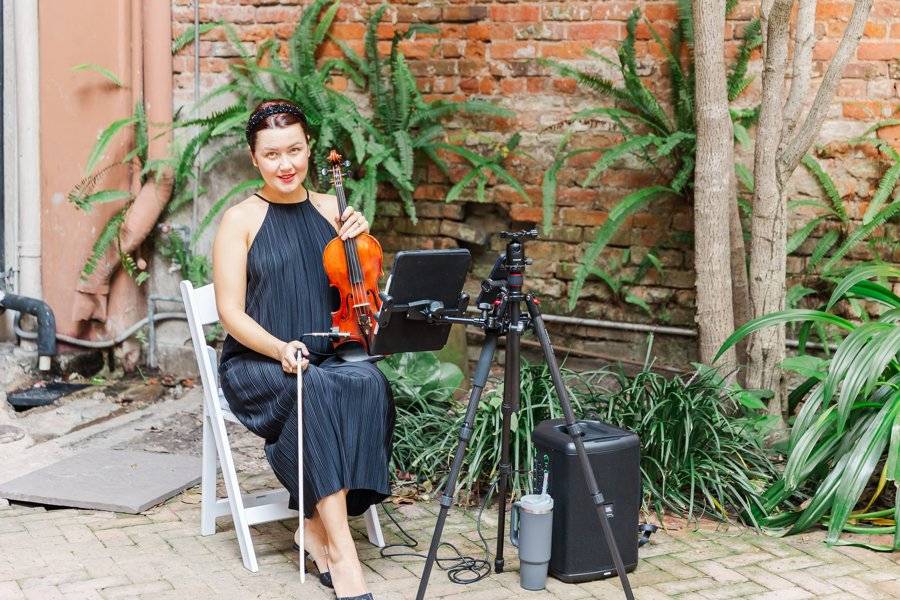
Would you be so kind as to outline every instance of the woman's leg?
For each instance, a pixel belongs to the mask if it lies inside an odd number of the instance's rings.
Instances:
[[[317,509],[313,515],[310,519],[304,519],[305,523],[304,549],[308,552],[310,556],[314,561],[320,573],[324,573],[328,571],[326,556],[327,535]],[[299,528],[295,535],[295,543],[299,543]]]
[[[354,596],[366,593],[367,589],[362,569],[348,523],[346,508],[346,500],[347,490],[343,489],[320,500],[316,505],[318,513],[328,538],[327,543],[328,564],[331,574],[335,592],[338,597]]]

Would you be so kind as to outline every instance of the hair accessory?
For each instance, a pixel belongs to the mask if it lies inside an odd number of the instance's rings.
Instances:
[[[247,123],[246,130],[246,137],[248,144],[252,146],[252,140],[256,126],[265,119],[273,115],[280,114],[291,114],[299,118],[301,121],[306,122],[306,116],[299,108],[293,105],[281,103],[282,104],[274,104],[267,107],[252,114]]]

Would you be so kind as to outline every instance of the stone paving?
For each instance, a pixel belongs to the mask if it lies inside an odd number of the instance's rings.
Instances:
[[[51,600],[138,598],[169,600],[300,598],[314,600],[335,598],[312,577],[301,587],[294,553],[290,548],[296,520],[264,524],[252,528],[260,569],[256,574],[244,570],[230,520],[220,518],[218,534],[204,537],[199,534],[199,488],[193,488],[140,515],[19,505],[0,500],[0,600],[34,599]],[[646,600],[669,598],[695,599],[750,598],[788,600],[796,598],[900,598],[900,553],[882,554],[854,547],[826,547],[823,531],[789,538],[772,538],[747,529],[702,523],[699,529],[680,523],[680,529],[658,532],[640,552],[640,563],[630,578],[637,599]],[[617,578],[575,585],[549,579],[545,592],[524,592],[519,586],[515,550],[507,545],[507,571],[467,586],[451,583],[444,572],[435,568],[429,586],[429,599],[489,600],[512,597],[576,600],[583,598],[615,599],[624,598]],[[91,440],[113,442],[115,447],[199,454],[198,390],[193,390],[164,413],[156,405],[148,408],[160,415],[154,425],[142,425],[129,436],[107,430],[78,439],[77,448],[90,447]],[[362,519],[351,521],[371,589],[379,600],[414,599],[423,562],[414,558],[384,558],[365,539]],[[259,441],[241,428],[229,427],[244,491],[265,489],[277,485],[266,465]],[[438,505],[433,501],[387,507],[419,542],[418,551],[426,552]],[[443,537],[469,556],[482,557],[473,515],[454,509],[450,514]],[[482,527],[493,553],[492,531],[496,530],[496,512],[485,512]],[[396,527],[382,514],[382,525],[389,543],[400,541]],[[22,453],[21,458],[42,457],[40,444]],[[63,441],[56,440],[56,449],[68,447]]]

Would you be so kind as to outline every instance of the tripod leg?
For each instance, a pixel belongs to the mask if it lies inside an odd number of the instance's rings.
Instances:
[[[505,516],[506,512],[506,505],[511,468],[510,461],[510,440],[511,418],[513,412],[518,411],[520,398],[520,334],[514,326],[518,325],[520,310],[518,302],[512,302],[509,306],[509,318],[512,325],[507,333],[505,351],[504,396],[502,407],[501,454],[499,469],[498,500],[498,533],[494,569],[496,573],[502,573],[504,569]]]
[[[427,587],[431,571],[435,561],[444,525],[448,511],[453,502],[455,488],[459,472],[461,468],[467,444],[473,432],[474,421],[478,406],[489,372],[497,344],[497,334],[487,334],[479,359],[473,379],[473,384],[463,425],[460,429],[459,442],[447,479],[440,497],[440,511],[437,519],[425,565],[422,573],[416,599],[423,600]]]
[[[604,499],[599,489],[581,438],[581,433],[576,423],[571,403],[561,377],[551,344],[539,310],[532,297],[528,294],[526,302],[535,333],[541,345],[544,357],[549,369],[565,418],[566,423],[576,449],[590,496],[595,506],[604,536],[626,596],[629,600],[633,600],[633,595],[617,545],[604,506]]]

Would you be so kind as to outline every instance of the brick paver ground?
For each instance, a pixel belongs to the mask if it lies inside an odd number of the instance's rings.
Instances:
[[[230,519],[219,519],[220,530],[213,536],[199,536],[199,488],[193,488],[141,515],[10,505],[0,498],[0,600],[55,600],[135,598],[158,600],[253,599],[270,600],[286,598],[329,600],[335,596],[312,577],[301,587],[295,554],[290,548],[296,520],[263,524],[252,529],[260,570],[255,574],[244,570]],[[636,599],[645,600],[669,598],[698,599],[753,598],[787,600],[798,598],[900,598],[900,553],[881,554],[858,548],[825,546],[822,532],[777,539],[735,526],[727,529],[705,526],[699,530],[689,527],[655,534],[650,544],[641,549],[639,566],[630,576]],[[200,455],[199,390],[195,389],[173,404],[152,405],[145,412],[161,416],[155,422],[131,421],[121,426],[128,431],[101,430],[76,440],[57,440],[60,448],[114,447]],[[617,578],[570,586],[549,578],[546,592],[524,592],[519,586],[515,550],[507,545],[507,571],[466,587],[449,582],[445,573],[435,568],[427,597],[448,600],[492,600],[502,598],[623,599]],[[386,559],[364,539],[364,524],[360,519],[352,521],[370,587],[379,600],[414,599],[423,560],[403,558]],[[259,439],[240,427],[228,427],[237,466],[245,492],[278,486],[267,466]],[[419,540],[419,552],[426,552],[438,506],[432,501],[396,507],[399,522]],[[468,555],[481,556],[473,516],[456,509],[451,512],[443,537]],[[482,528],[494,550],[491,532],[496,530],[496,512],[486,512]],[[38,445],[14,457],[31,465],[43,455]],[[394,526],[382,515],[382,524],[388,543],[401,541]]]
[[[187,600],[211,598],[258,599],[298,598],[315,600],[335,597],[313,577],[300,586],[295,554],[290,548],[295,520],[255,526],[253,535],[261,570],[254,575],[241,566],[238,546],[230,522],[225,518],[217,535],[199,536],[199,493],[195,488],[139,516],[96,511],[66,509],[54,510],[13,504],[0,507],[0,592],[2,600],[104,599],[127,598]],[[696,599],[753,598],[787,600],[797,598],[900,598],[900,556],[847,547],[829,548],[822,543],[822,533],[778,539],[735,528],[723,531],[684,531],[656,534],[650,544],[641,549],[639,567],[630,575],[636,598],[647,600],[667,598]],[[576,600],[581,598],[622,599],[617,579],[573,585],[550,579],[545,592],[525,592],[519,588],[514,548],[507,552],[508,571],[466,587],[449,582],[445,573],[436,569],[429,586],[429,598],[483,600],[516,597]],[[414,559],[385,559],[363,539],[363,521],[353,520],[370,587],[379,600],[414,599],[423,561]],[[421,503],[397,507],[398,520],[420,541],[419,548],[425,552],[437,504]],[[453,510],[444,536],[467,554],[480,555],[472,516]],[[399,541],[394,526],[382,518],[388,541]],[[483,528],[487,532],[495,527],[494,513],[488,513]]]

